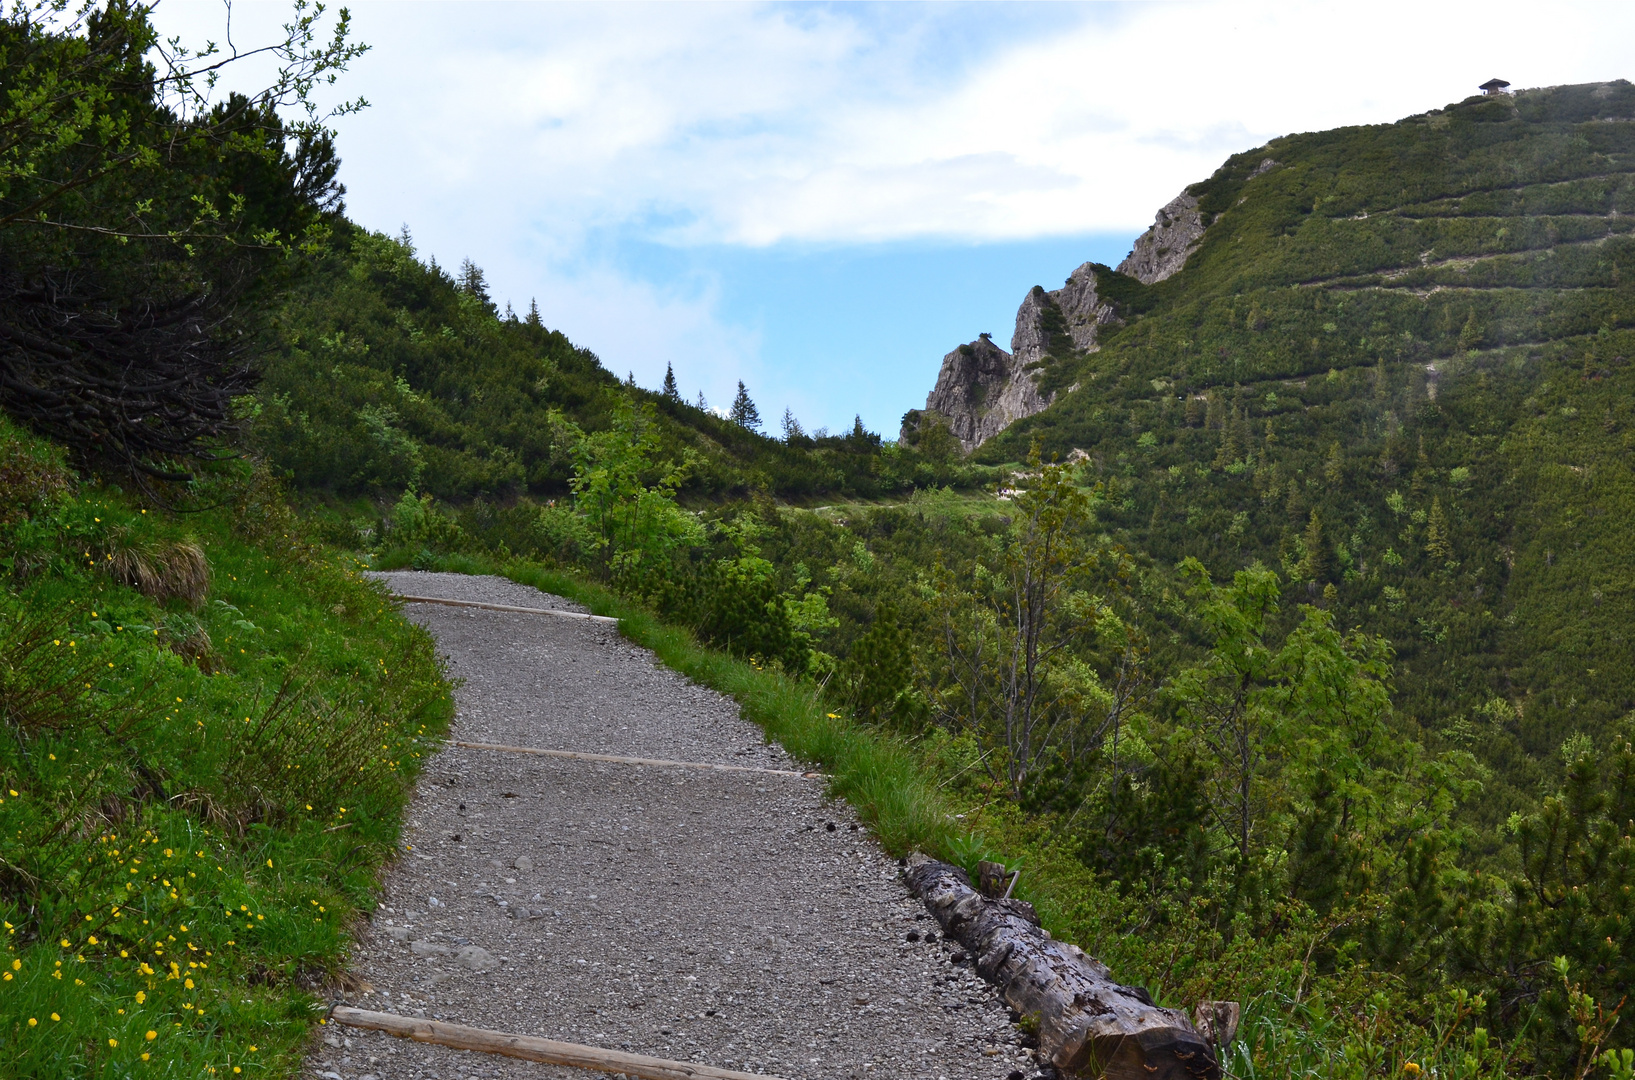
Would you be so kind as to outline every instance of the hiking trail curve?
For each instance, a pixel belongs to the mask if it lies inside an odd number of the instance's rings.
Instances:
[[[653,654],[623,639],[614,624],[485,608],[415,603],[405,612],[434,635],[457,685],[451,743],[428,762],[406,816],[407,851],[389,871],[380,905],[359,935],[348,1005],[798,1080],[889,1077],[921,1080],[994,1080],[1039,1074],[1001,1000],[966,966],[949,963],[953,951],[853,811],[739,714],[735,702],[659,665]],[[308,1063],[308,1076],[345,1080],[581,1080],[593,1073],[429,1045],[330,1024]],[[396,593],[538,609],[581,610],[563,599],[496,577],[406,571],[377,575]],[[732,771],[596,760],[589,755],[750,767]],[[570,751],[587,757],[521,754],[460,743]]]

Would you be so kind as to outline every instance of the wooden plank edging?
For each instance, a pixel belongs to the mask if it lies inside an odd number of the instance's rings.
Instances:
[[[820,778],[824,774],[817,772],[804,772],[738,765],[690,762],[662,759],[650,759],[590,753],[461,741],[453,741],[452,745],[463,748],[487,750],[577,760],[643,766],[682,768],[724,772],[741,772],[801,778]]]
[[[491,603],[399,594],[395,594],[399,600],[408,603],[426,603],[462,607],[468,607],[506,612],[554,616],[595,622],[618,623],[618,618],[556,609],[542,609]]]
[[[336,1005],[329,1014],[335,1022],[352,1027],[380,1031],[426,1043],[608,1073],[621,1073],[644,1080],[780,1080],[767,1074],[752,1074],[542,1038]]]

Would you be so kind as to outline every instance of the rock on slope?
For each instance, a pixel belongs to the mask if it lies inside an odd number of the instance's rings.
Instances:
[[[1015,421],[1044,410],[1053,398],[1038,389],[1038,375],[1049,358],[1095,351],[1098,328],[1116,318],[1113,306],[1098,295],[1095,264],[1086,262],[1073,271],[1062,288],[1048,292],[1035,285],[1019,307],[1010,353],[994,345],[987,334],[946,354],[935,387],[928,396],[925,409],[912,411],[904,418],[903,437],[911,441],[923,424],[941,417],[968,453]],[[1165,279],[1180,270],[1201,239],[1205,228],[1196,196],[1184,192],[1158,212],[1154,225],[1139,237],[1118,270],[1148,285]]]
[[[1018,311],[1010,353],[1000,348],[985,334],[945,355],[935,388],[929,394],[924,412],[912,411],[904,419],[904,438],[909,438],[933,414],[946,422],[967,453],[1018,419],[1035,414],[1049,405],[1051,398],[1040,391],[1036,383],[1040,367],[1050,356],[1095,350],[1097,328],[1114,318],[1113,307],[1098,295],[1094,265],[1087,262],[1075,270],[1061,289],[1047,292],[1036,285],[1024,299]]]
[[[1180,270],[1203,236],[1205,227],[1196,197],[1185,191],[1159,210],[1153,225],[1135,241],[1131,251],[1118,267],[1118,271],[1149,285],[1166,279]]]

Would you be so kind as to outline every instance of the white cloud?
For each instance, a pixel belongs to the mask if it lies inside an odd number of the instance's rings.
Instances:
[[[1497,68],[1520,85],[1618,76],[1635,8],[1553,6],[1544,20],[1534,5],[1161,4],[1093,7],[1009,31],[992,10],[983,14],[993,44],[947,47],[948,32],[975,18],[967,7],[922,8],[907,17],[868,7],[366,3],[354,7],[359,34],[375,47],[347,80],[375,105],[342,125],[354,207],[382,220],[454,209],[493,232],[531,229],[570,249],[585,230],[654,219],[653,233],[675,243],[863,242],[910,237],[997,239],[1137,226],[1184,184],[1207,175],[1226,154],[1287,131],[1391,120],[1462,97]],[[180,3],[160,10],[178,23],[208,24],[219,5]],[[239,5],[241,23],[270,20],[280,4]]]
[[[1228,155],[1285,132],[1391,120],[1460,99],[1493,74],[1522,86],[1626,77],[1635,6],[1502,3],[1337,5],[1280,3],[1092,5],[1085,7],[393,3],[353,3],[359,35],[375,47],[343,84],[374,106],[339,125],[352,214],[377,229],[410,222],[423,248],[451,263],[468,254],[486,268],[499,296],[539,296],[548,319],[603,355],[614,370],[658,368],[682,347],[710,355],[724,383],[760,374],[755,333],[721,325],[707,282],[645,284],[594,254],[593,239],[611,233],[674,245],[860,244],[917,238],[987,241],[1141,228],[1183,185],[1206,176]],[[179,29],[219,23],[219,3],[166,0],[160,20]],[[239,3],[240,41],[287,10],[282,3]]]

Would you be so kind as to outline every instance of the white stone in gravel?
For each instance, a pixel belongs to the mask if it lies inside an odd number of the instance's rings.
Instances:
[[[460,949],[455,958],[457,963],[470,970],[476,972],[493,970],[499,967],[500,961],[489,951],[479,946],[469,945]]]
[[[423,940],[415,940],[410,943],[410,949],[415,955],[423,957],[446,955],[451,951],[447,947]]]

